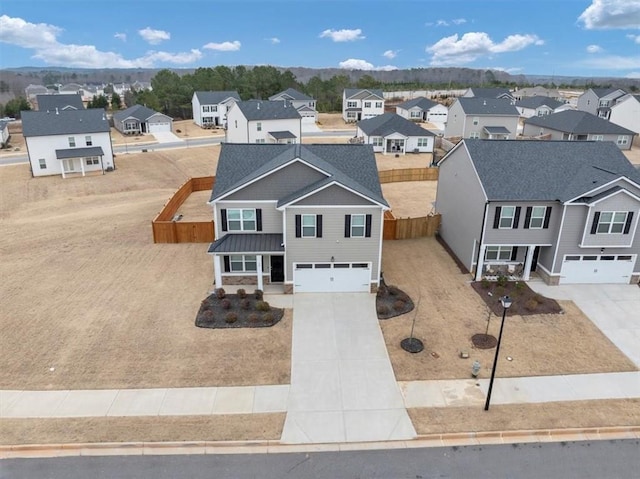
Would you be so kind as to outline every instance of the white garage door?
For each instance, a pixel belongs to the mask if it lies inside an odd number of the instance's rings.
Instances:
[[[371,267],[370,263],[298,263],[294,265],[294,293],[325,292],[370,292]]]
[[[171,126],[170,122],[162,122],[158,123],[149,123],[149,133],[164,132],[170,132],[171,130]]]
[[[580,284],[611,283],[628,284],[630,281],[637,255],[565,255],[561,272],[560,284]]]

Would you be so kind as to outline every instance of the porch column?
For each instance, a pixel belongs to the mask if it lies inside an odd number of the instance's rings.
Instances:
[[[85,163],[84,158],[80,158],[81,168],[82,175],[84,178],[85,174],[85,167],[84,169]]]
[[[215,284],[216,288],[221,288],[222,286],[222,273],[221,275],[222,270],[221,266],[220,255],[214,255],[213,257],[214,269],[214,276]]]
[[[257,288],[261,290],[264,290],[263,277],[262,270],[263,256],[261,255],[257,255],[256,258],[257,280]]]
[[[523,275],[522,280],[526,281],[530,279],[530,272],[534,253],[535,249],[535,245],[529,245],[527,251],[526,259],[525,261]]]
[[[63,179],[67,178],[66,177],[65,172],[65,167],[64,160],[58,160],[60,161],[61,171]]]
[[[486,245],[481,245],[479,254],[478,258],[478,262],[476,266],[475,278],[473,279],[476,281],[480,281],[482,278],[482,274],[484,267],[484,258],[486,249]]]

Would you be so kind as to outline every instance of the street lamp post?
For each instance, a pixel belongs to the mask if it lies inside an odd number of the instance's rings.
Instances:
[[[490,402],[494,379],[495,379],[496,368],[498,360],[503,330],[506,314],[507,309],[511,306],[512,302],[511,298],[508,296],[500,297],[500,301],[503,307],[503,312],[501,324],[498,338],[496,347],[496,351],[494,359],[490,381],[486,400],[484,408],[486,412],[489,408]]]

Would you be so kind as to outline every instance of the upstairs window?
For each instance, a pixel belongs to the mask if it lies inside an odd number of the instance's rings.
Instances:
[[[257,130],[258,131],[262,131],[262,124],[261,122],[257,122],[256,126]]]
[[[347,108],[356,108],[358,105],[359,104],[355,101],[348,101],[347,104]]]
[[[302,215],[302,237],[312,237],[310,238],[316,237],[316,215]]]
[[[603,212],[596,212],[594,215],[594,219],[591,232],[593,234],[628,234],[629,232],[633,216],[633,212],[619,212],[605,211]]]
[[[536,206],[532,207],[527,207],[526,211],[525,222],[525,228],[536,229],[548,228],[551,210],[552,209],[542,206]]]
[[[86,137],[85,135],[85,142],[86,146],[91,146],[93,145],[91,136],[87,135]]]
[[[376,102],[375,105],[376,108],[381,108],[383,107],[383,103],[381,102]]]
[[[514,229],[518,228],[521,207],[509,206],[499,206],[495,208],[495,213],[493,227],[495,229]]]
[[[473,125],[478,125],[479,123],[479,117],[473,117]]]
[[[365,102],[364,103],[364,108],[371,108],[371,102],[369,101]]]
[[[228,231],[257,231],[256,222],[256,209],[232,209],[230,208],[226,210],[226,222]]]
[[[76,146],[75,137],[68,137],[68,141],[69,147],[74,147]]]

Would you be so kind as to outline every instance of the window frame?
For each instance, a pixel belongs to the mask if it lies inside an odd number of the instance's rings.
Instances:
[[[383,102],[377,101],[379,102],[375,102],[375,108],[382,108],[383,106]]]
[[[227,231],[242,231],[257,232],[257,212],[255,208],[226,208]],[[232,222],[239,222],[240,229],[235,229],[231,227]],[[244,216],[245,212],[253,212],[253,218],[245,218]],[[253,221],[253,229],[247,228],[244,222],[250,222]],[[235,212],[239,212],[239,218],[232,218]]]
[[[366,214],[350,214],[350,238],[366,238]],[[354,218],[362,218],[362,224],[354,224]],[[354,233],[361,230],[361,234]]]
[[[39,158],[38,163],[39,161],[39,168],[42,169],[47,169],[46,159],[44,158]]]
[[[629,136],[627,135],[619,135],[617,139],[616,144],[619,146],[625,146],[629,144]]]
[[[261,130],[262,132],[262,122],[257,122],[256,125],[256,131],[260,132]]]
[[[544,206],[533,206],[531,210],[531,215],[529,219],[529,229],[543,229],[547,211],[548,207]],[[535,215],[536,209],[542,209],[542,216]],[[538,226],[533,224],[534,220],[540,220],[540,225]]]
[[[68,138],[68,143],[70,148],[72,148],[76,147],[76,143],[75,138],[76,137],[70,136]]]
[[[85,165],[88,166],[99,165],[99,157],[95,156],[91,156],[93,157],[85,157]]]
[[[301,214],[300,223],[300,238],[317,238],[317,214]],[[305,224],[305,219],[310,220],[309,223],[313,224]],[[314,234],[309,234],[310,230],[312,230]],[[305,229],[307,230],[305,233]]]
[[[430,140],[426,137],[421,137],[417,139],[417,147],[428,147],[428,140]]]
[[[372,102],[370,101],[367,101],[363,102],[363,107],[366,108],[371,108],[371,106]]]
[[[358,106],[358,105],[357,101],[347,101],[347,108],[357,108]]]
[[[596,234],[623,234],[629,213],[626,211],[601,211],[598,220],[596,230]],[[624,215],[622,222],[616,220],[616,215]],[[607,215],[611,215],[611,218],[607,221],[603,221],[603,216]],[[611,231],[614,229],[614,225],[619,225],[620,231]],[[601,226],[606,226],[607,231],[601,231]]]
[[[498,229],[513,229],[515,219],[516,211],[516,206],[506,205],[508,206],[502,206],[500,212],[500,216],[498,225]],[[513,209],[512,214],[510,217],[505,214],[505,209]],[[509,226],[503,226],[503,220],[506,220],[510,218],[510,222]]]
[[[478,125],[479,123],[479,117],[473,117],[472,120],[472,124],[474,125]]]
[[[85,145],[88,146],[93,146],[93,143],[91,135],[86,135],[85,138]]]
[[[229,255],[229,273],[257,273],[257,255]],[[253,270],[247,267],[247,266],[253,264],[254,266]],[[234,263],[236,266],[240,265],[240,269],[234,269]]]
[[[513,254],[513,246],[487,246],[485,251],[485,255],[484,260],[487,261],[497,261],[512,262],[511,258]],[[489,255],[490,252],[495,252],[495,258],[490,258]],[[504,255],[507,257],[502,257],[503,253],[507,253],[508,251],[508,255]]]
[[[383,147],[384,145],[384,139],[381,137],[373,137],[372,140],[372,145],[375,147]]]

